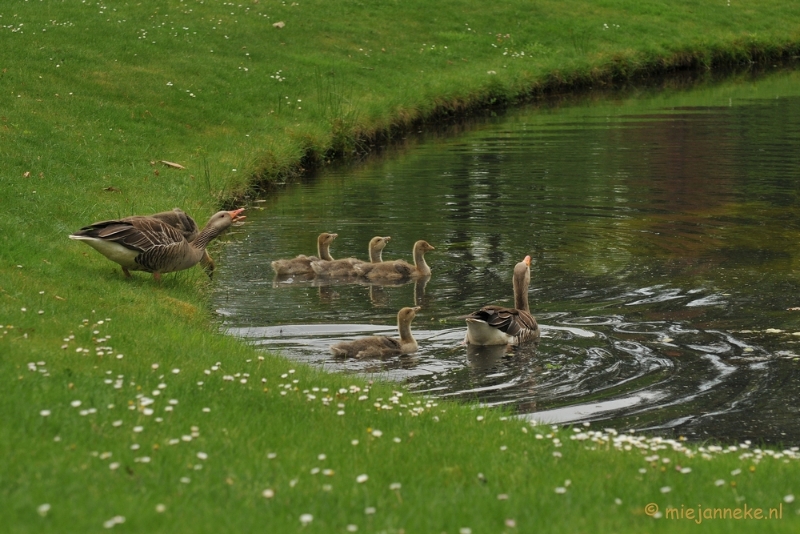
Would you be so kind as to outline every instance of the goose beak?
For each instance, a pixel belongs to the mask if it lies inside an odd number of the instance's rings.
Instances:
[[[231,217],[233,222],[237,222],[242,220],[246,218],[246,216],[242,216],[240,215],[245,209],[246,208],[242,208],[227,212]]]
[[[530,267],[531,263],[531,259],[530,255],[527,255],[524,259],[523,261],[526,265]]]

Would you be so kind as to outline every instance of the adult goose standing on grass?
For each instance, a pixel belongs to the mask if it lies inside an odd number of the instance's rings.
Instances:
[[[425,253],[436,249],[426,241],[422,240],[417,240],[413,247],[413,256],[414,264],[412,265],[403,260],[386,261],[378,263],[367,263],[355,265],[354,267],[359,276],[363,277],[370,281],[375,283],[396,281],[406,279],[415,279],[430,276],[431,270],[424,258]]]
[[[413,353],[418,349],[418,345],[411,332],[410,325],[421,307],[404,307],[397,313],[397,321],[400,339],[386,336],[370,336],[356,339],[351,341],[334,344],[330,348],[333,355],[339,357],[372,358],[382,358]]]
[[[514,345],[538,339],[540,335],[540,330],[536,320],[530,313],[528,299],[528,289],[530,282],[530,256],[526,256],[523,260],[515,265],[513,275],[514,309],[493,305],[486,306],[464,317],[467,323],[466,343],[477,345]]]
[[[205,254],[205,248],[209,242],[230,227],[233,223],[244,219],[243,208],[231,211],[221,211],[213,215],[203,229],[190,244],[178,229],[156,218],[145,216],[136,216],[123,219],[98,222],[82,228],[68,237],[83,241],[114,262],[120,264],[126,277],[130,277],[130,270],[151,272],[156,280],[161,280],[161,274],[188,269],[201,261]]]
[[[316,276],[324,278],[350,278],[358,275],[354,265],[368,263],[356,258],[343,258],[345,259],[332,260],[328,261],[324,260],[312,261],[311,266]],[[375,236],[370,240],[368,248],[370,258],[369,263],[378,263],[382,262],[382,254],[383,250],[391,239],[390,235],[389,237]]]
[[[192,242],[199,234],[200,230],[194,219],[179,208],[177,207],[170,211],[160,212],[149,216],[160,220],[174,227],[180,231],[188,242]],[[205,249],[203,258],[199,262],[203,269],[210,278],[213,278],[213,273],[215,269],[215,263]]]
[[[271,262],[272,268],[278,276],[304,275],[315,274],[310,265],[314,261],[323,260],[332,261],[333,259],[329,252],[330,245],[339,235],[335,233],[321,233],[317,239],[317,252],[318,256],[313,256],[299,255],[292,259],[281,259]]]

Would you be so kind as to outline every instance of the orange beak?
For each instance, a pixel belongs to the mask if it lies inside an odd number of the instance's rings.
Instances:
[[[228,212],[234,222],[237,222],[242,220],[246,218],[246,216],[240,216],[240,212],[241,214],[245,209],[246,208],[242,208],[231,211]]]

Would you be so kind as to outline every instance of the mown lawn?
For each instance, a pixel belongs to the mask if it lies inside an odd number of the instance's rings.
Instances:
[[[218,333],[206,300],[211,283],[199,269],[167,276],[160,285],[142,272],[124,280],[118,267],[66,235],[91,221],[182,207],[202,222],[221,206],[247,201],[252,185],[279,182],[334,158],[345,158],[426,122],[491,104],[511,104],[549,91],[594,86],[684,67],[704,68],[797,55],[800,50],[800,4],[773,0],[761,2],[562,1],[486,3],[450,0],[442,2],[197,1],[127,2],[9,0],[0,5],[0,389],[0,522],[9,532],[87,532],[110,528],[143,532],[297,531],[320,532],[520,532],[797,531],[797,450],[764,451],[755,444],[726,444],[720,449],[605,433],[601,429],[532,427],[498,411],[434,401],[394,391],[392,386],[321,373],[257,351]],[[667,518],[666,508],[745,508],[780,509],[781,519],[680,519]],[[661,521],[646,514],[650,502],[661,507]],[[161,161],[177,162],[187,169],[175,170]]]

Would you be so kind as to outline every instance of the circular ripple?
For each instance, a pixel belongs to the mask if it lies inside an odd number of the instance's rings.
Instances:
[[[622,317],[614,315],[615,316],[594,316],[576,317],[568,318],[558,321],[559,324],[578,326],[597,326],[618,324],[622,322]]]

